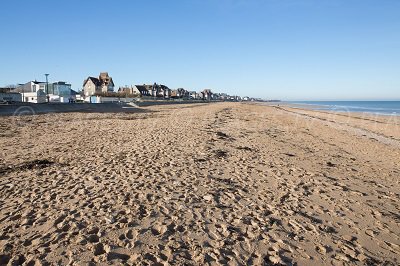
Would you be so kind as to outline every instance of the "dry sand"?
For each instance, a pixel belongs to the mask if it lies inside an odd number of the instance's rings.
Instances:
[[[53,114],[19,117],[0,117],[0,264],[51,265],[131,264],[148,265],[280,265],[400,265],[400,259],[400,177],[400,118],[335,114],[290,108],[236,103],[146,107],[142,113],[98,114],[81,113]]]

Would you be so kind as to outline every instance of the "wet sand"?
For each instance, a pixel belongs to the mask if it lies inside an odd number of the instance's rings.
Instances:
[[[21,265],[55,265],[122,264],[155,265],[360,265],[400,265],[400,118],[336,114],[278,106],[232,103],[217,103],[201,105],[175,105],[146,107],[135,113],[57,113],[18,117],[0,117],[0,264]]]

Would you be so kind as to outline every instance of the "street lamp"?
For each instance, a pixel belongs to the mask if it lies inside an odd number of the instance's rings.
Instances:
[[[49,102],[48,87],[48,78],[49,74],[44,74],[46,77],[46,94],[47,102]]]

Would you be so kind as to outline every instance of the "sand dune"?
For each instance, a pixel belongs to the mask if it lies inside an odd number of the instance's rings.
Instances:
[[[400,153],[399,118],[344,117],[331,114],[283,107],[233,103],[218,103],[206,105],[155,106],[143,108],[145,113],[90,113],[48,114],[20,117],[0,117],[0,264],[19,265],[86,265],[90,264],[193,265],[400,265]]]

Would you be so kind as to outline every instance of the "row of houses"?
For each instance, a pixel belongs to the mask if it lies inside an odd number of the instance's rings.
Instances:
[[[195,99],[213,100],[212,94],[210,90],[204,90],[201,92],[189,91],[182,88],[171,90],[168,86],[161,84],[154,83],[154,84],[133,85],[129,86],[125,86],[119,87],[117,93],[121,95],[129,95],[133,97],[148,97],[168,99],[172,98]],[[83,81],[83,94],[85,97],[96,96],[105,96],[109,95],[114,92],[115,86],[112,77],[111,78],[107,72],[101,72],[98,78],[94,77],[89,77]]]
[[[185,90],[187,89],[180,88],[172,90],[166,86],[161,84],[154,83],[153,85],[145,85],[147,84],[139,85],[133,85],[129,86],[119,87],[118,93],[122,95],[133,95],[139,97],[148,97],[170,99],[179,99],[177,98],[186,99],[194,99],[209,100],[213,100],[217,94],[213,94],[211,91],[207,89],[200,92]]]
[[[19,84],[13,88],[0,88],[0,101],[15,102],[30,102],[34,103],[57,102],[64,103],[73,102],[78,100],[83,101],[92,102],[92,97],[96,96],[107,97],[126,97],[135,98],[139,97],[144,98],[170,99],[205,100],[209,101],[213,100],[234,101],[239,101],[243,99],[238,96],[231,96],[225,93],[214,93],[209,89],[205,89],[199,92],[187,90],[182,88],[172,90],[166,85],[154,83],[150,85],[146,84],[119,87],[118,91],[115,91],[115,85],[113,79],[109,76],[108,72],[101,72],[98,77],[90,76],[83,81],[82,92],[72,91],[71,84],[61,81],[50,83],[33,80],[23,84]]]

